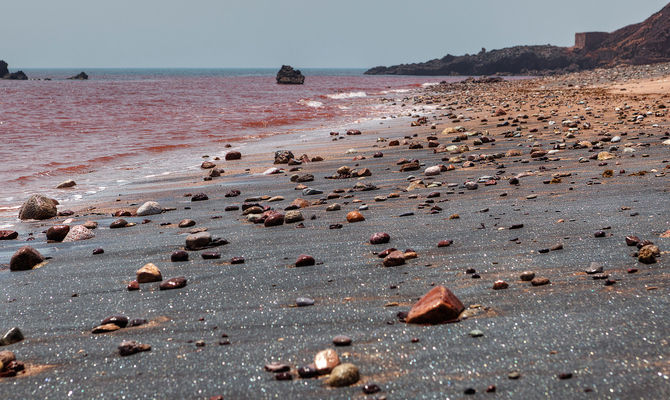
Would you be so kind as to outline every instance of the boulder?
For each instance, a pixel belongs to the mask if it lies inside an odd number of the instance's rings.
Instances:
[[[15,252],[10,261],[10,271],[16,271],[31,270],[31,269],[45,261],[45,258],[35,249],[29,246],[24,246]]]
[[[443,286],[437,286],[424,295],[410,310],[406,319],[406,323],[430,324],[434,324],[456,320],[464,309],[463,304],[450,290]]]
[[[88,80],[88,75],[84,72],[83,71],[78,74],[70,77],[66,79],[73,80]]]
[[[148,201],[138,208],[137,212],[137,216],[145,216],[158,214],[162,213],[163,209],[159,203],[154,201]]]
[[[41,220],[48,219],[57,216],[57,210],[56,206],[58,203],[54,200],[42,195],[36,194],[31,196],[24,202],[19,211],[19,219],[24,220],[32,219]]]
[[[278,84],[303,84],[305,79],[304,75],[299,70],[295,70],[290,66],[286,65],[282,65],[281,69],[278,72],[276,76],[276,80]]]

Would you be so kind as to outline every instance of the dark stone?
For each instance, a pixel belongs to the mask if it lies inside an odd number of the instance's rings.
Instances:
[[[630,246],[636,246],[641,240],[639,237],[635,236],[626,236],[625,239],[627,245]]]
[[[242,156],[240,152],[238,151],[232,151],[227,153],[226,152],[225,159],[227,161],[237,160],[241,159]]]
[[[135,280],[132,280],[127,286],[127,290],[130,291],[136,291],[140,289],[139,282]]]
[[[245,261],[244,257],[232,257],[230,261],[231,264],[243,264]]]
[[[344,335],[339,335],[334,337],[332,341],[335,346],[347,346],[351,345],[352,341],[353,340],[349,337]]]
[[[185,287],[187,284],[187,279],[184,277],[175,277],[162,282],[159,286],[159,290],[164,290],[177,289]]]
[[[17,271],[30,270],[37,265],[45,261],[45,259],[38,251],[33,248],[29,246],[24,246],[15,252],[10,261],[10,271]]]
[[[294,156],[292,152],[288,150],[277,150],[279,151],[275,151],[274,164],[287,164],[290,160],[294,159]]]
[[[0,240],[12,240],[17,238],[18,236],[18,232],[14,231],[6,230],[0,230]]]
[[[104,253],[104,249],[100,248],[97,248],[93,250],[92,254],[95,255],[99,255]]]
[[[601,237],[605,237],[606,235],[607,234],[603,231],[601,230],[594,232],[594,237],[599,238]]]
[[[191,197],[191,201],[193,202],[198,201],[204,201],[209,199],[207,195],[204,193],[197,193]]]
[[[134,327],[143,325],[148,323],[149,322],[145,319],[132,319],[134,320],[130,320],[128,324],[128,327]]]
[[[439,242],[438,243],[437,247],[447,247],[453,244],[453,240],[443,240]]]
[[[313,299],[305,297],[300,297],[296,299],[296,305],[299,307],[311,306],[315,304],[315,302]]]
[[[88,80],[89,78],[89,76],[83,71],[78,74],[74,76],[68,78],[66,79],[73,80]]]
[[[287,380],[291,380],[293,379],[293,375],[289,372],[281,372],[276,374],[275,375],[275,379],[281,381]]]
[[[390,237],[387,233],[379,232],[380,233],[375,233],[371,236],[369,240],[371,244],[382,244],[387,243],[390,241]]]
[[[282,225],[284,224],[284,215],[280,213],[276,212],[272,212],[265,218],[264,225],[266,227],[270,227]]]
[[[221,254],[219,252],[211,251],[209,252],[203,252],[201,255],[203,259],[219,259],[221,258]]]
[[[315,265],[315,260],[312,256],[303,254],[299,256],[295,264],[296,267],[312,266]]]
[[[120,328],[124,328],[127,326],[128,322],[129,321],[127,317],[122,315],[114,315],[116,316],[111,316],[106,318],[102,321],[100,325],[103,325],[111,323],[116,325],[120,327]]]
[[[236,197],[240,195],[241,193],[241,191],[239,190],[233,189],[229,191],[223,196],[226,197]]]
[[[318,376],[318,372],[316,368],[312,365],[308,365],[308,366],[299,367],[297,370],[299,376],[304,379],[313,378]]]
[[[47,240],[53,240],[51,241],[62,242],[65,237],[70,230],[70,226],[66,225],[57,225],[49,228],[46,233]]]
[[[362,388],[363,393],[368,394],[372,394],[377,393],[381,391],[380,387],[377,384],[373,383],[366,383]]]
[[[188,219],[184,219],[179,222],[178,227],[182,228],[191,227],[197,224],[196,223],[194,220]]]
[[[181,262],[188,261],[189,257],[188,253],[186,251],[182,250],[176,250],[178,251],[174,251],[171,255],[171,261],[174,262]]]
[[[140,352],[151,351],[151,346],[147,344],[141,344],[135,341],[126,340],[121,343],[118,347],[119,353],[122,356],[129,356]]]
[[[4,346],[19,342],[23,340],[24,336],[21,331],[18,327],[13,327],[6,332],[0,339],[0,345]]]
[[[278,84],[303,84],[305,79],[304,75],[302,74],[300,70],[295,70],[290,66],[286,65],[282,65],[281,69],[278,72],[276,76],[276,80]]]
[[[129,224],[128,223],[125,219],[119,219],[114,221],[109,225],[110,229],[116,229],[125,227]]]
[[[273,362],[273,363],[266,364],[264,367],[266,371],[276,373],[285,372],[290,370],[290,366],[287,364],[277,362]]]

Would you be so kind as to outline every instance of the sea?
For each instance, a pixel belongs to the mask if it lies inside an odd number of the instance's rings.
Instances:
[[[306,79],[304,85],[278,85],[275,81],[276,69],[85,69],[90,79],[83,81],[65,79],[81,71],[70,69],[23,69],[31,80],[25,81],[0,80],[0,204],[0,229],[11,227],[22,202],[32,193],[42,193],[57,199],[65,205],[105,191],[116,193],[119,188],[136,180],[173,174],[198,166],[194,154],[223,154],[225,144],[241,147],[246,143],[282,133],[302,132],[307,136],[402,112],[399,104],[415,89],[444,81],[458,81],[458,77],[378,76],[363,75],[364,69],[302,69]],[[78,185],[72,190],[56,190],[54,186],[67,179],[74,179]]]

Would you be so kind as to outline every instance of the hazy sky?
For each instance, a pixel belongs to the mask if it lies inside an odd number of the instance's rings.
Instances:
[[[575,31],[611,31],[628,24],[640,22],[663,7],[669,0],[458,0],[337,0],[331,1],[309,0],[113,0],[7,0],[0,6],[0,59],[6,60],[12,69],[22,67],[277,67],[284,63],[299,67],[367,67],[429,60],[449,53],[458,55],[520,44],[573,45]]]

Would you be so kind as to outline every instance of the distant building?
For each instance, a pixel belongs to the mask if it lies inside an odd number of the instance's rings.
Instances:
[[[575,48],[580,49],[593,50],[598,48],[608,37],[610,33],[604,32],[585,32],[581,33],[575,33]]]

